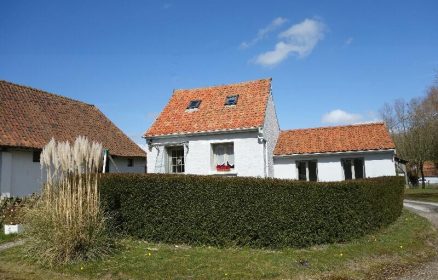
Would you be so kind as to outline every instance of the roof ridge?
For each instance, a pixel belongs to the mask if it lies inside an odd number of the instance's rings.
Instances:
[[[229,86],[242,85],[259,82],[260,81],[272,81],[272,77],[267,77],[269,78],[264,78],[253,80],[239,82],[235,83],[223,84],[214,85],[210,86],[202,87],[188,88],[174,89],[174,92],[178,91],[195,90],[207,89],[214,88]]]
[[[68,97],[58,94],[50,92],[32,87],[20,84],[19,84],[4,80],[0,80],[0,83],[5,83],[10,85],[24,88],[41,93],[57,97],[65,99],[71,101],[79,103],[86,105],[95,107],[95,105],[91,104],[78,100]]]
[[[327,126],[323,126],[310,128],[299,128],[295,129],[281,130],[281,132],[299,131],[302,130],[319,130],[336,128],[351,127],[363,126],[380,125],[384,125],[386,124],[382,121],[377,121],[375,122],[359,123],[355,124],[343,125]]]

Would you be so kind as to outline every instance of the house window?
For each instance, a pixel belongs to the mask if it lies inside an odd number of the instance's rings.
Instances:
[[[212,145],[213,153],[213,167],[214,167],[216,171],[229,171],[234,169],[235,167],[234,156],[234,143],[222,143],[218,144],[214,144]]]
[[[128,158],[128,167],[133,167],[133,159],[132,158]]]
[[[199,106],[201,102],[201,100],[192,100],[189,102],[189,106],[188,104],[187,109],[197,109]]]
[[[233,95],[231,96],[227,96],[226,98],[225,105],[227,106],[236,105],[238,100],[239,95]]]
[[[184,147],[182,146],[174,146],[176,147],[171,147],[167,148],[168,160],[168,173],[184,173],[185,171]]]
[[[33,162],[38,162],[39,164],[40,160],[41,150],[33,150]]]
[[[345,180],[357,179],[361,179],[365,177],[364,161],[363,158],[350,158],[348,159],[342,159],[342,165],[344,173],[344,176]]]
[[[305,161],[297,161],[296,164],[298,175],[298,179],[304,181],[317,181],[317,161],[315,160],[307,160]]]

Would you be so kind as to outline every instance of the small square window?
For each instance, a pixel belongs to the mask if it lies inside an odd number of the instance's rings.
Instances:
[[[307,181],[317,181],[318,179],[317,161],[315,160],[307,160],[303,161],[296,161],[296,165],[298,173],[298,180]]]
[[[225,103],[226,106],[236,105],[238,100],[239,95],[233,95],[231,96],[227,96]]]
[[[343,159],[341,160],[343,169],[344,171],[344,176],[345,180],[358,179],[363,179],[365,176],[365,167],[363,158],[351,158],[347,159]]]
[[[132,158],[128,158],[128,167],[132,167],[133,165],[133,159]]]
[[[217,171],[229,171],[234,170],[235,166],[234,155],[234,144],[232,143],[222,143],[218,144],[214,144],[212,145],[213,153],[213,168]]]
[[[195,109],[199,108],[201,101],[202,100],[194,100],[190,101],[188,106],[187,109]]]
[[[167,147],[168,162],[168,173],[183,173],[185,172],[185,168],[184,147],[182,146],[175,146],[171,147]]]
[[[38,162],[38,163],[40,162],[40,158],[41,150],[33,150],[33,162]]]

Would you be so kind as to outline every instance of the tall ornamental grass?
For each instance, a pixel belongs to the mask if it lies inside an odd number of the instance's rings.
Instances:
[[[40,263],[47,264],[52,266],[80,261],[100,258],[110,252],[112,244],[106,229],[105,217],[100,206],[98,183],[100,176],[98,172],[102,162],[102,144],[94,142],[90,143],[87,138],[79,136],[71,146],[69,142],[57,142],[53,139],[43,148],[40,159],[42,175],[46,180],[43,186],[41,198],[37,204],[25,214],[25,231],[28,238],[28,255],[37,259]]]

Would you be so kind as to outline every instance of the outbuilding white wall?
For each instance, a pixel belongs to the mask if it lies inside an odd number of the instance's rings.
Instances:
[[[265,171],[263,143],[259,141],[257,131],[252,132],[245,132],[196,136],[176,137],[162,138],[154,139],[152,144],[147,151],[147,167],[148,173],[165,173],[167,158],[165,146],[174,145],[184,145],[185,153],[185,174],[211,175],[215,174],[245,176],[264,177]],[[229,173],[225,172],[217,172],[212,164],[212,159],[213,155],[212,148],[212,144],[221,143],[229,143],[234,142],[234,152],[235,170]]]
[[[130,158],[124,157],[115,157],[113,156],[114,163],[111,160],[109,163],[109,172],[112,173],[118,173],[116,172],[125,173],[145,173],[146,163],[146,162],[145,158],[140,158],[136,157],[132,158],[133,160],[133,166],[128,166],[128,159]],[[113,165],[116,164],[117,168]]]
[[[40,191],[41,181],[41,171],[39,162],[33,162],[33,155],[32,151],[20,150],[14,150],[10,151],[4,151],[0,152],[1,159],[0,174],[1,172],[0,184],[1,196],[22,196],[32,194]]]
[[[39,192],[41,187],[41,171],[39,162],[33,162],[33,152],[30,150],[9,150],[7,151],[0,151],[0,195],[8,197],[11,196],[24,196]],[[114,160],[121,172],[138,173],[145,173],[146,158],[134,158],[134,163],[133,167],[127,167],[128,159],[124,157],[115,157]],[[117,172],[113,164],[111,161],[109,167],[111,173]]]
[[[295,161],[302,160],[317,160],[318,178],[319,181],[340,181],[344,180],[344,176],[341,159],[356,157],[360,157],[364,158],[365,170],[365,177],[394,176],[396,175],[395,168],[395,164],[393,159],[394,153],[393,151],[373,151],[371,152],[343,153],[333,154],[326,154],[286,157],[274,157],[274,177],[284,179],[298,179],[298,176]]]
[[[426,183],[431,184],[438,184],[438,177],[425,177],[425,179]]]

